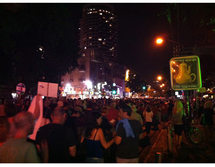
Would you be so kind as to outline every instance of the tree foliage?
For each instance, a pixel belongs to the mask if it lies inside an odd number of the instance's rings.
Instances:
[[[146,83],[143,78],[140,77],[140,75],[135,74],[132,72],[130,72],[129,77],[129,81],[126,82],[126,86],[130,89],[133,94],[133,92],[138,93],[144,93],[145,91],[144,89],[143,91],[143,86],[146,86]]]

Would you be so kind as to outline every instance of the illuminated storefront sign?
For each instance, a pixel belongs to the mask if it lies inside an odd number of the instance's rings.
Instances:
[[[171,81],[171,85],[172,89],[177,90],[196,90],[202,87],[201,72],[200,65],[200,61],[198,56],[188,56],[184,57],[175,57],[170,60],[170,69]]]

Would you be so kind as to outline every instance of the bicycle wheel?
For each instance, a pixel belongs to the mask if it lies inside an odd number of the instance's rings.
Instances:
[[[190,127],[189,134],[190,141],[195,144],[197,144],[201,142],[202,140],[202,133],[200,129],[196,127]]]

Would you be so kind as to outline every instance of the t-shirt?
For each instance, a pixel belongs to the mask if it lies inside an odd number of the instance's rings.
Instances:
[[[39,156],[38,156],[35,145],[31,143],[26,141],[26,139],[22,138],[20,139],[8,139],[0,148],[0,163],[33,163],[40,162]]]
[[[117,131],[117,136],[120,136],[122,139],[121,143],[117,146],[117,150],[116,153],[117,157],[127,159],[132,158],[136,158],[140,155],[138,154],[139,150],[138,146],[139,140],[139,136],[142,132],[142,130],[140,122],[136,120],[129,120],[129,122],[135,136],[135,138],[130,137],[126,137],[126,133],[125,131],[122,123],[119,124]]]
[[[138,121],[142,124],[143,124],[143,121],[141,115],[135,111],[132,111],[131,116],[132,121],[133,120],[137,120]]]
[[[53,124],[51,123],[40,128],[38,132],[37,131],[36,142],[38,145],[42,140],[47,140],[48,144],[49,154],[49,158],[48,162],[70,162],[69,147],[72,146],[76,145],[76,140],[74,134],[73,134],[71,129],[69,129],[62,125],[58,124]]]

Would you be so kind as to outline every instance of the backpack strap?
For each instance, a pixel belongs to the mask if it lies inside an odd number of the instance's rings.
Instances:
[[[93,139],[94,141],[97,134],[98,130],[98,129],[97,129],[94,137]]]

